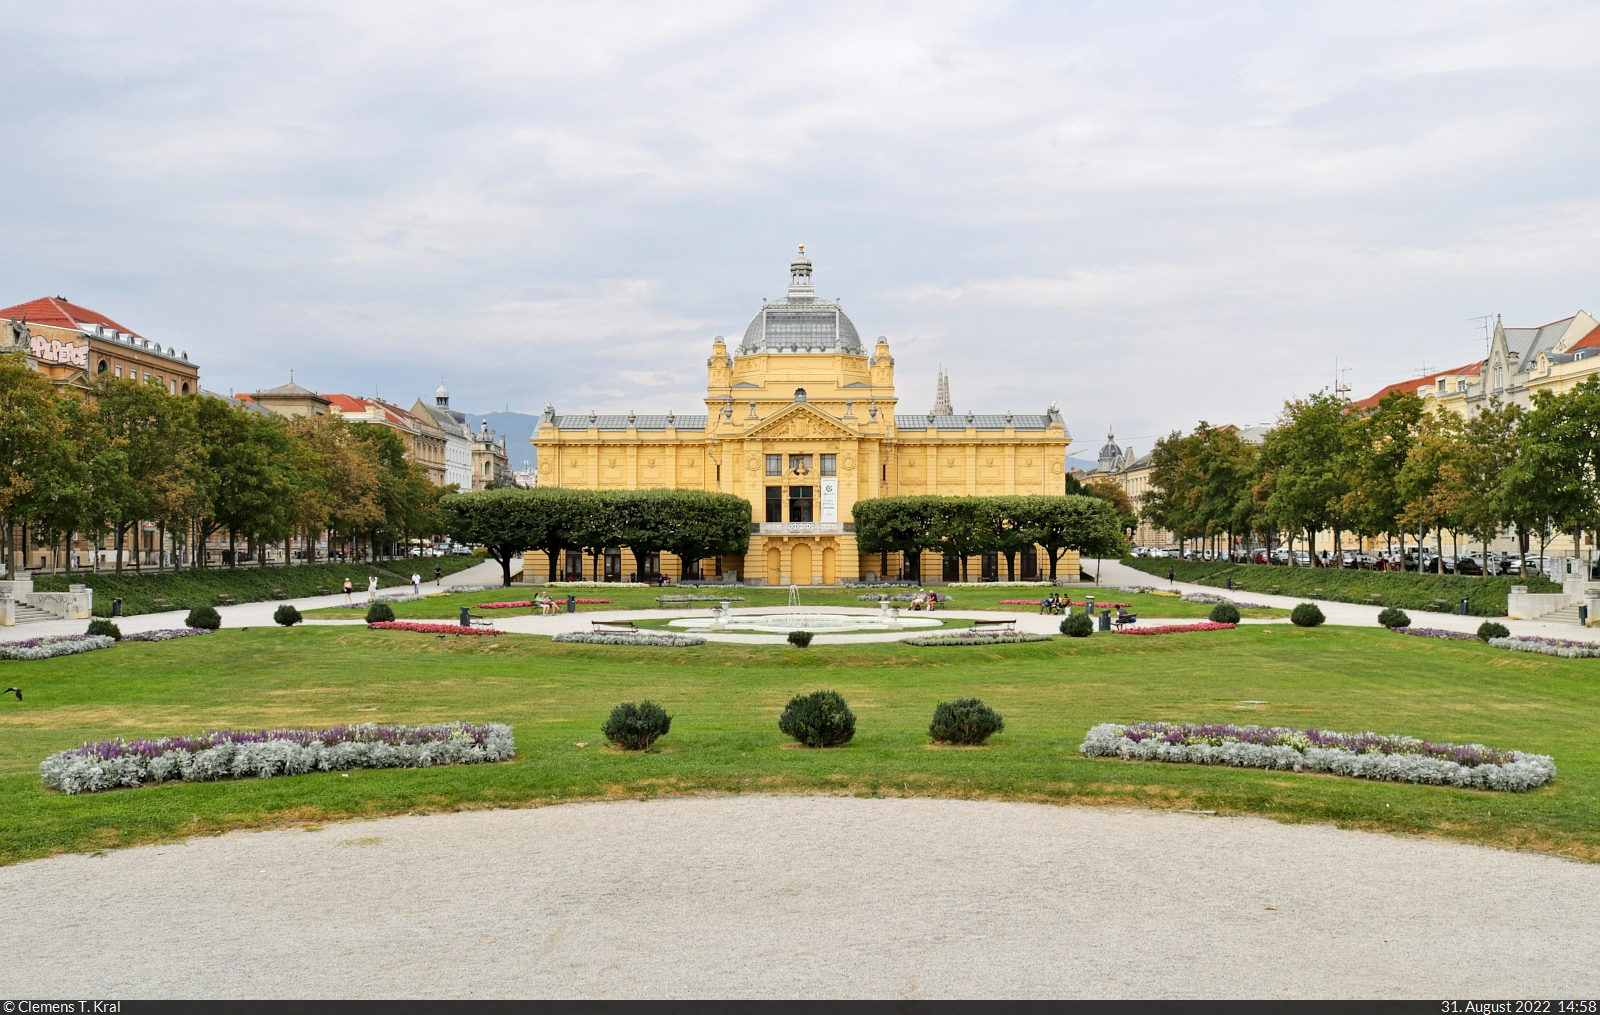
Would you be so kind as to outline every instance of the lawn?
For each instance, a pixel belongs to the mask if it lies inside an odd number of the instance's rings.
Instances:
[[[793,647],[713,644],[691,649],[646,649],[560,644],[539,637],[451,638],[335,627],[253,628],[164,643],[135,644],[49,661],[0,663],[0,682],[23,686],[26,701],[0,704],[0,862],[244,828],[416,812],[693,792],[794,790],[887,795],[929,795],[1244,812],[1348,827],[1431,834],[1600,861],[1600,662],[1511,654],[1474,643],[1432,641],[1365,629],[1264,625],[1224,632],[1135,638],[1113,635],[996,647],[918,649],[896,644]],[[216,727],[321,726],[358,721],[432,722],[459,719],[514,724],[519,757],[507,764],[314,775],[208,784],[176,784],[70,797],[43,790],[36,765],[48,753],[96,738],[170,735]],[[1083,759],[1076,748],[1094,723],[1142,719],[1254,722],[1408,734],[1554,754],[1560,771],[1552,785],[1520,796],[1277,772]],[[775,724],[789,696],[819,688],[838,689],[859,715],[858,736],[844,749],[793,750]],[[931,749],[925,729],[938,701],[978,695],[1005,715],[1006,727],[984,750]],[[631,756],[606,749],[598,729],[613,703],[649,697],[673,714],[673,728],[652,753]]]
[[[478,593],[435,596],[426,601],[393,605],[397,619],[457,619],[462,606],[471,607],[485,617],[528,614],[531,608],[477,611],[479,603],[529,601],[538,589],[530,587],[497,588]],[[1125,603],[1139,616],[1165,618],[1205,618],[1213,607],[1172,597],[1125,593],[1114,589],[1082,585],[1060,588],[1060,592],[1080,604],[1086,595],[1094,595],[1098,604]],[[688,589],[587,588],[550,590],[561,600],[569,593],[580,599],[609,599],[609,604],[577,604],[578,612],[658,609],[657,596],[680,595]],[[1002,600],[1036,600],[1049,593],[1031,589],[951,589],[952,602],[940,605],[942,610],[971,610],[1037,612],[1037,605],[1002,605]],[[807,588],[800,591],[802,605],[876,608],[876,603],[859,599],[864,590]],[[730,590],[734,608],[783,606],[789,602],[787,588],[754,587]],[[346,619],[362,614],[341,607],[307,611],[307,618]],[[1257,618],[1286,617],[1289,611],[1281,609],[1242,610],[1243,616]],[[666,605],[664,609],[711,609],[717,604],[709,601]],[[355,598],[364,604],[364,591]],[[436,587],[425,583],[424,592]]]

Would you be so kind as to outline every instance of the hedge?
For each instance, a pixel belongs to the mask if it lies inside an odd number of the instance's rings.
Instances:
[[[1461,597],[1467,597],[1472,616],[1504,616],[1507,612],[1507,597],[1513,585],[1526,585],[1531,593],[1559,593],[1562,586],[1541,577],[1481,577],[1280,566],[1130,557],[1122,561],[1125,565],[1165,579],[1169,565],[1176,571],[1178,581],[1223,588],[1231,578],[1233,590],[1428,612],[1456,613]]]
[[[450,556],[439,558],[411,558],[367,564],[327,564],[230,568],[223,566],[208,569],[158,572],[148,569],[142,574],[125,569],[123,573],[76,571],[69,575],[36,575],[33,582],[38,592],[66,592],[70,583],[83,583],[94,591],[93,615],[110,617],[113,597],[122,597],[124,616],[193,608],[202,605],[223,605],[218,597],[225,595],[238,603],[304,598],[318,595],[318,586],[330,594],[339,592],[347,576],[358,593],[365,594],[369,576],[376,575],[382,588],[408,585],[411,573],[423,574],[425,588],[432,579],[435,565],[448,576],[482,562],[480,557]],[[165,599],[170,605],[156,605],[155,599]]]

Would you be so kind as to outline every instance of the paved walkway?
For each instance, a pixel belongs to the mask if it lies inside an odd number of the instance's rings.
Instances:
[[[872,998],[1238,997],[1279,998],[1595,997],[1600,991],[1600,866],[1424,839],[1177,813],[972,801],[750,795],[676,798],[376,820],[305,830],[243,832],[173,844],[54,858],[1,869],[0,994],[6,997],[425,998],[851,997]]]
[[[1085,570],[1092,574],[1098,562],[1102,582],[1107,585],[1144,586],[1188,592],[1199,592],[1229,596],[1239,601],[1289,609],[1306,599],[1237,590],[1230,592],[1221,588],[1181,582],[1169,583],[1165,578],[1149,574],[1111,560],[1085,562]],[[1600,642],[1600,630],[1588,630],[1573,624],[1515,620],[1496,618],[1514,634],[1534,635]],[[1325,616],[1328,624],[1351,626],[1376,626],[1380,607],[1314,600]],[[1486,618],[1407,610],[1413,626],[1474,633]]]
[[[258,602],[216,608],[226,628],[271,625],[274,611],[286,602],[302,611],[342,605],[344,601],[342,592],[328,596]],[[444,578],[442,586],[436,586],[431,580],[423,583],[423,592],[456,586],[482,585],[497,589],[503,579],[499,563],[490,560]],[[84,633],[88,623],[85,619],[44,622],[0,629],[0,641],[14,641],[52,635]],[[125,634],[183,627],[188,613],[186,609],[118,618],[119,629]],[[380,589],[380,593],[397,594],[410,591],[407,586]],[[353,595],[356,602],[364,602],[366,594],[364,586]],[[87,574],[85,583],[93,588],[93,576]],[[360,615],[352,611],[352,616],[358,620]]]
[[[618,620],[667,619],[710,616],[711,602],[693,608],[599,611],[545,617],[526,614],[492,616],[495,628],[510,633],[552,635],[567,631],[590,631],[592,621],[601,617]],[[1097,562],[1105,591],[1098,593],[1101,601],[1115,601],[1116,588],[1142,586],[1228,595],[1223,589],[1180,582],[1174,584],[1111,560]],[[1035,608],[1023,607],[1018,612],[938,610],[932,616],[950,619],[1014,619],[1018,632],[1058,634],[1061,617],[1040,616]],[[1574,625],[1498,618],[1514,633],[1600,641],[1600,631],[1587,631]],[[279,600],[218,608],[225,627],[268,626]],[[1330,625],[1375,626],[1378,607],[1318,601]],[[0,642],[50,635],[83,633],[87,621],[56,621],[0,629]],[[445,578],[443,587],[477,585],[498,589],[502,578],[498,563],[489,561]],[[183,626],[187,610],[120,618],[119,627],[126,633]],[[1412,611],[1413,625],[1474,633],[1484,618]],[[888,634],[817,634],[814,644],[887,642],[931,633],[928,629]],[[1239,591],[1231,594],[1241,601],[1288,609],[1304,599]],[[778,635],[706,634],[708,640],[750,644],[783,644],[786,638]],[[343,604],[343,594],[286,601],[304,611]],[[1165,618],[1144,612],[1137,625],[1143,627],[1195,622],[1196,618]],[[800,607],[800,612],[843,612],[877,615],[876,607]],[[734,614],[768,614],[796,612],[792,607],[734,608]],[[312,625],[362,624],[361,615],[353,610],[351,619],[307,620]],[[1071,585],[1060,588],[1076,599],[1097,591],[1093,585]],[[1033,589],[1017,588],[1015,598],[1034,598],[1040,593]],[[520,587],[513,599],[532,595],[535,587]],[[1246,620],[1245,624],[1278,624],[1288,620]],[[1085,562],[1088,573],[1094,573],[1096,561]],[[354,596],[359,603],[365,599],[364,589]],[[424,583],[424,591],[439,588],[432,583]],[[953,591],[958,600],[964,590]]]

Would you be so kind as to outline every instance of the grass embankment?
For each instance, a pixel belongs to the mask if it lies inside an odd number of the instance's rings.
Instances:
[[[1077,585],[1056,590],[1080,604],[1086,595],[1094,595],[1098,604],[1125,603],[1140,617],[1187,619],[1207,617],[1212,606],[1185,602],[1175,597],[1124,593],[1115,589]],[[682,594],[678,589],[549,589],[562,603],[569,592],[579,599],[607,599],[609,604],[577,604],[578,612],[661,609],[712,609],[717,601],[659,604],[656,597]],[[518,587],[462,595],[436,596],[425,601],[393,605],[397,619],[457,619],[461,605],[475,608],[481,603],[529,601],[541,589]],[[974,610],[1036,613],[1038,606],[1002,604],[1003,600],[1035,600],[1048,593],[1013,588],[996,590],[957,589],[949,593],[954,600],[940,605],[940,610]],[[861,590],[807,588],[800,591],[801,605],[876,608],[873,602],[860,600]],[[733,608],[785,606],[789,600],[786,588],[751,587],[731,591]],[[340,607],[308,611],[306,617],[325,619],[349,619],[354,612]],[[1263,618],[1288,616],[1287,609],[1242,610],[1245,617]],[[482,611],[484,617],[529,614],[530,607]],[[434,587],[425,583],[424,592]]]
[[[94,591],[94,615],[110,617],[113,597],[123,598],[123,614],[128,616],[224,603],[223,595],[238,603],[307,597],[338,592],[346,578],[364,592],[369,576],[376,575],[382,588],[408,584],[411,572],[423,573],[431,582],[435,565],[449,575],[482,562],[478,557],[453,556],[440,558],[402,559],[366,564],[319,564],[311,565],[218,567],[204,570],[124,572],[78,573],[71,575],[36,576],[34,580],[36,591],[67,591],[70,583],[83,583]]]
[[[1263,626],[1223,632],[1137,638],[1109,635],[985,648],[918,649],[896,644],[810,647],[711,644],[689,649],[641,649],[554,643],[535,637],[449,638],[352,628],[253,628],[158,644],[134,644],[48,661],[0,663],[4,683],[23,686],[26,700],[0,702],[0,858],[2,862],[235,829],[393,814],[693,792],[800,791],[963,797],[1217,810],[1534,849],[1589,860],[1600,860],[1600,662],[1511,654],[1474,643],[1432,641],[1365,629]],[[67,798],[42,788],[36,766],[49,753],[95,738],[169,735],[218,727],[320,726],[361,721],[434,722],[455,719],[503,721],[515,725],[519,757],[502,765],[352,772],[204,784],[174,784]],[[1503,794],[1279,772],[1083,759],[1076,749],[1094,723],[1140,719],[1251,722],[1408,734],[1552,754],[1560,769],[1554,784],[1528,794]],[[792,750],[775,723],[789,696],[819,688],[838,689],[860,717],[856,739],[845,748],[820,751]],[[979,696],[1005,715],[1006,729],[981,750],[930,750],[926,727],[938,701]],[[664,704],[674,721],[658,752],[632,756],[606,750],[598,728],[615,702],[648,698]]]
[[[1480,577],[1262,565],[1129,557],[1121,563],[1165,580],[1171,568],[1178,581],[1222,588],[1231,578],[1234,594],[1243,591],[1379,606],[1393,606],[1408,610],[1456,613],[1461,597],[1467,597],[1471,615],[1501,617],[1507,614],[1507,597],[1513,585],[1527,585],[1530,592],[1561,592],[1561,585],[1540,577]]]

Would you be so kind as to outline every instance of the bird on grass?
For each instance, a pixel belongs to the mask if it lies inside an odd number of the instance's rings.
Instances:
[[[0,696],[14,693],[18,702],[22,701],[22,693],[19,687],[10,687],[1,692],[0,691]]]

